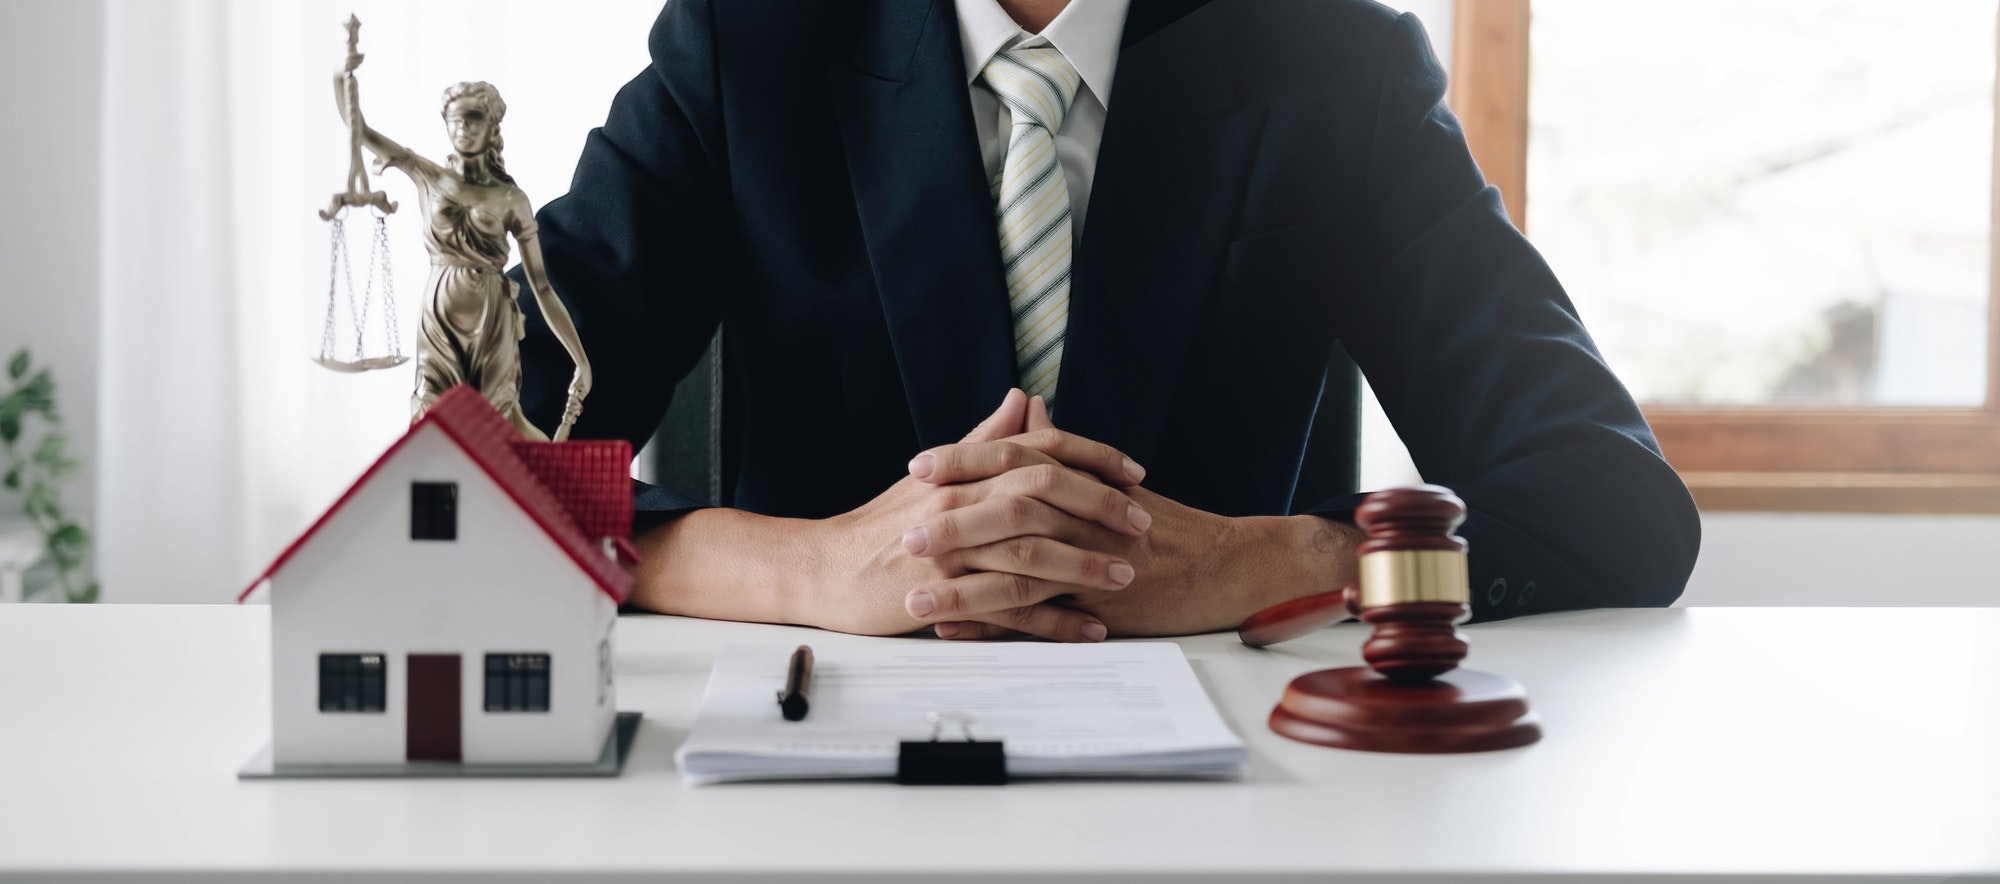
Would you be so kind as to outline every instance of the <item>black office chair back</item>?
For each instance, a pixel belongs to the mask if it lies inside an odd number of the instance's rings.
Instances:
[[[651,462],[651,477],[658,483],[686,493],[701,495],[709,505],[720,505],[723,499],[721,470],[722,338],[719,328],[703,357],[677,386],[668,410],[646,449]]]

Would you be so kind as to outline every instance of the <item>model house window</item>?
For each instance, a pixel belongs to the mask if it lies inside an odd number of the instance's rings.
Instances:
[[[497,653],[485,655],[485,694],[484,709],[488,712],[545,712],[549,710],[550,684],[550,656],[546,654]]]
[[[457,483],[413,482],[411,486],[411,539],[453,541],[457,536],[456,499]]]
[[[384,654],[321,654],[319,660],[320,679],[319,706],[321,712],[383,712],[385,707],[386,665]]]

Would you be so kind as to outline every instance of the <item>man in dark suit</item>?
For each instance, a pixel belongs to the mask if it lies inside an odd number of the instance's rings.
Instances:
[[[1366,374],[1424,476],[1466,499],[1476,617],[1598,606],[1669,604],[1682,589],[1699,545],[1696,511],[1635,405],[1607,368],[1550,270],[1510,224],[1442,100],[1446,80],[1416,19],[1361,0],[773,0],[672,0],[651,33],[652,66],[620,92],[603,127],[590,134],[570,192],[538,215],[548,273],[579,327],[597,378],[575,435],[646,440],[719,323],[724,337],[724,507],[705,508],[670,489],[645,489],[637,605],[668,612],[892,634],[933,626],[947,639],[1021,632],[1069,641],[1225,629],[1266,604],[1337,587],[1353,577],[1352,483],[1296,500],[1302,470],[1327,469],[1314,427],[1345,430],[1330,458],[1353,462],[1354,365]],[[528,414],[549,423],[562,406],[569,361],[538,325],[523,344]]]

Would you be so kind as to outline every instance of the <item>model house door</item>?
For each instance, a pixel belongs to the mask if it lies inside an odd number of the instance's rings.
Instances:
[[[406,758],[410,761],[461,761],[461,659],[457,654],[409,654],[407,667]]]

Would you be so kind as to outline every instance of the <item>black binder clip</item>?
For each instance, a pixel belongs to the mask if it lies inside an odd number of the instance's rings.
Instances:
[[[1003,741],[976,741],[971,730],[972,720],[969,716],[931,712],[925,715],[933,730],[930,741],[901,741],[897,771],[897,783],[904,785],[1004,785],[1008,782]],[[955,721],[963,736],[962,741],[944,741],[942,737],[946,721]]]

